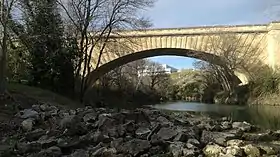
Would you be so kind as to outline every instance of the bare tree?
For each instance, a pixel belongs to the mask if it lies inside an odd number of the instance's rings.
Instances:
[[[252,76],[252,69],[257,67],[261,61],[261,55],[264,47],[259,47],[260,43],[262,42],[265,35],[260,35],[256,33],[252,37],[248,34],[244,34],[237,36],[233,34],[221,34],[217,36],[213,36],[209,37],[209,43],[211,51],[212,52],[223,60],[223,64],[216,65],[215,63],[206,64],[203,62],[199,62],[196,64],[203,64],[205,65],[200,67],[200,68],[209,72],[212,71],[212,76],[219,81],[222,85],[224,90],[229,92],[233,91],[233,88],[239,83],[235,75],[234,76],[234,71],[238,71],[245,74],[249,76],[248,77]]]
[[[62,0],[58,0],[58,2],[63,9],[67,20],[71,22],[70,26],[73,28],[71,33],[74,37],[78,39],[80,52],[79,53],[79,60],[76,69],[76,77],[81,79],[81,86],[80,91],[83,96],[86,87],[87,81],[86,75],[95,68],[99,67],[101,61],[101,57],[108,41],[110,35],[115,33],[118,30],[132,28],[141,28],[151,26],[148,20],[139,15],[139,11],[148,7],[151,7],[155,0],[71,0],[67,2]],[[97,56],[97,62],[93,68],[92,66],[92,59]],[[98,52],[98,55],[93,53]]]
[[[0,95],[4,94],[6,92],[7,78],[6,79],[7,75],[6,73],[7,69],[8,44],[9,34],[9,22],[11,19],[11,14],[15,1],[16,0],[1,0],[0,5],[0,24],[1,30],[0,39],[1,37],[0,44],[1,48],[0,53]]]
[[[146,64],[146,67],[144,75],[146,76],[145,83],[149,85],[149,87],[151,90],[155,90],[156,86],[160,86],[159,85],[167,80],[168,80],[169,76],[167,76],[166,72],[165,74],[165,70],[161,64],[155,62],[151,62],[151,61]]]
[[[135,92],[139,90],[141,90],[145,92],[152,91],[158,91],[158,93],[168,85],[170,84],[170,77],[167,73],[166,75],[164,68],[158,63],[153,62],[148,60],[139,60],[132,62],[117,68],[113,70],[101,78],[100,80],[104,81],[104,83],[108,85],[110,84],[112,86],[109,88],[116,88],[119,90],[130,90],[130,93]]]
[[[133,62],[132,62],[119,67],[106,74],[100,78],[101,84],[105,84],[108,85],[106,86],[111,88],[115,86],[117,87],[115,88],[127,90],[124,88],[129,86],[128,85],[129,83],[131,90],[136,91],[139,89],[137,88],[143,85],[143,77],[139,76],[141,75],[147,62],[146,60],[138,60]]]

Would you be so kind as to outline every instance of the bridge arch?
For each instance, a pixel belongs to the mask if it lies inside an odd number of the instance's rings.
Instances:
[[[176,56],[188,57],[202,60],[211,63],[218,65],[223,65],[225,64],[223,60],[220,56],[218,56],[213,53],[206,52],[193,50],[189,49],[175,48],[155,48],[157,49],[153,49],[145,50],[125,55],[102,65],[88,74],[89,81],[89,85],[92,86],[100,77],[114,69],[121,66],[134,61],[150,57],[159,56],[169,55]],[[247,76],[239,72],[232,72],[233,75],[237,76],[238,80],[243,84],[247,84],[248,82]]]

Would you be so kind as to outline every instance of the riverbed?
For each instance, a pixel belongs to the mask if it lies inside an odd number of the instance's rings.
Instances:
[[[275,156],[280,154],[280,131],[262,130],[252,124],[245,122],[231,121],[226,118],[214,119],[201,115],[193,114],[187,110],[198,111],[195,113],[218,113],[233,110],[234,106],[218,106],[207,104],[190,104],[183,102],[178,102],[161,105],[160,108],[175,105],[180,112],[180,115],[176,111],[166,112],[161,110],[148,108],[139,108],[130,110],[113,108],[100,108],[88,106],[82,108],[72,109],[68,109],[61,107],[48,104],[35,104],[30,108],[20,110],[11,120],[4,123],[0,123],[0,157],[23,156],[33,157],[62,156],[76,157],[85,156],[105,156],[109,157],[124,156],[146,157],[153,156],[173,156],[178,157],[209,156],[245,156]],[[197,110],[202,106],[211,108],[208,110]],[[184,105],[185,109],[177,107]]]
[[[230,105],[225,105],[211,104],[191,102],[179,101],[175,102],[170,102],[159,104],[153,105],[154,108],[166,110],[182,112],[191,111],[195,112],[199,114],[207,115],[213,118],[226,117],[234,121],[245,121],[258,126],[264,129],[268,129],[279,130],[280,128],[280,106],[275,106],[255,105],[250,106]]]

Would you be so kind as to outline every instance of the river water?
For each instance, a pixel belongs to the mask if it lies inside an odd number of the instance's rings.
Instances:
[[[192,111],[215,118],[216,117],[226,117],[230,118],[234,121],[246,121],[252,124],[257,125],[264,129],[280,129],[280,106],[260,106],[262,105],[255,106],[251,106],[223,105],[211,104],[199,103],[179,101],[180,102],[170,102],[161,104],[153,105],[154,108],[166,110],[177,111],[183,112],[186,111]]]

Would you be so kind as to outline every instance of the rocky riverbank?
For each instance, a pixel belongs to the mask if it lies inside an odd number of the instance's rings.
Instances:
[[[221,156],[227,157],[236,156],[248,156],[252,157],[265,156],[277,156],[280,152],[280,131],[267,131],[260,133],[260,129],[252,125],[245,122],[231,122],[224,118],[217,120],[212,119],[187,113],[178,113],[168,114],[154,109],[146,108],[131,110],[119,110],[87,107],[74,110],[67,110],[45,104],[41,105],[33,105],[32,108],[23,110],[16,114],[10,122],[0,124],[0,157],[7,157],[19,156],[30,157],[91,157],[95,156],[106,157],[123,157],[130,156],[147,157],[151,156],[158,157],[169,157]]]

